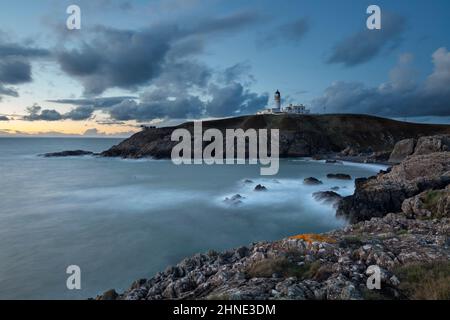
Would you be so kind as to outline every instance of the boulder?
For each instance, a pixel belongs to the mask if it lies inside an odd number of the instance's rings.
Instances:
[[[323,184],[323,182],[316,178],[312,177],[309,177],[304,179],[304,184],[309,185],[318,185]]]
[[[327,178],[330,179],[335,179],[346,180],[350,180],[353,178],[348,174],[339,173],[333,174],[335,173],[329,173],[331,174],[327,174]]]
[[[414,149],[416,145],[416,140],[414,139],[405,139],[396,143],[392,152],[389,158],[389,162],[392,163],[399,163],[405,159],[406,157],[411,155],[414,153]]]

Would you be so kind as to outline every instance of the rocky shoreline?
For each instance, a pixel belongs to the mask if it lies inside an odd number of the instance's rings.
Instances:
[[[273,242],[263,242],[219,253],[214,251],[189,257],[149,279],[138,280],[124,293],[119,294],[114,290],[107,291],[95,299],[153,300],[158,299],[344,299],[450,299],[450,168],[449,135],[440,135],[421,138],[412,144],[402,140],[395,145],[393,153],[388,156],[400,163],[388,170],[368,179],[357,179],[355,193],[351,196],[340,199],[338,194],[316,194],[317,200],[330,197],[337,207],[337,215],[346,217],[351,224],[342,229],[322,234],[303,234]],[[381,273],[381,290],[369,290],[366,285],[371,266],[379,266]]]

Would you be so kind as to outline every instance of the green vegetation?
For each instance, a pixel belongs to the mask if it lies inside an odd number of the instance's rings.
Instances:
[[[405,265],[394,271],[400,280],[400,290],[405,294],[408,299],[419,300],[450,300],[450,261],[441,261],[439,262],[414,264]]]
[[[316,261],[309,263],[305,263],[302,265],[298,265],[284,257],[274,258],[264,259],[256,262],[247,268],[246,273],[248,277],[253,278],[270,278],[274,273],[278,274],[284,278],[292,277],[296,277],[300,279],[309,279],[315,277],[321,267],[320,261]]]

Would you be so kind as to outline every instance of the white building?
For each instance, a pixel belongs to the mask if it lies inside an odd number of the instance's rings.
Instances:
[[[257,114],[309,114],[310,110],[306,108],[303,104],[297,105],[290,104],[290,105],[284,108],[282,108],[281,103],[281,95],[278,89],[275,93],[274,100],[275,100],[275,104],[274,108],[271,108],[267,109],[257,112]]]

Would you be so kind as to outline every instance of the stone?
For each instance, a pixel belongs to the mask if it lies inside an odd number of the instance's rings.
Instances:
[[[406,157],[411,155],[414,153],[414,149],[416,144],[416,139],[405,139],[396,143],[388,161],[391,163],[399,163],[405,159]]]
[[[254,191],[267,191],[267,188],[264,186],[260,184],[258,184],[254,189]]]
[[[351,175],[342,173],[329,173],[331,174],[327,174],[327,178],[330,179],[335,179],[346,180],[350,180],[352,179]]]
[[[322,184],[324,183],[316,178],[313,177],[309,177],[304,179],[304,184],[309,185],[317,185]]]

